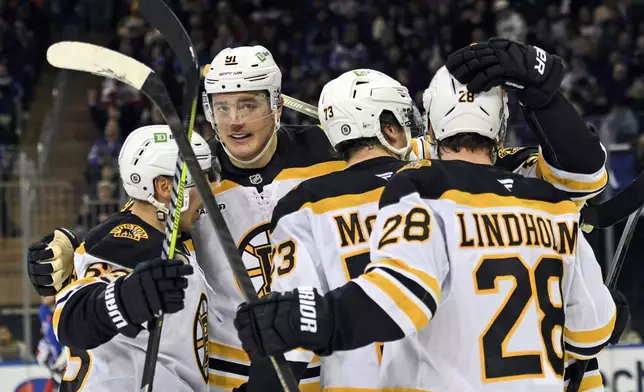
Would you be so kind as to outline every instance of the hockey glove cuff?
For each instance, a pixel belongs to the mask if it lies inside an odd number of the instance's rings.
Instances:
[[[504,86],[508,89],[516,91],[519,99],[523,105],[536,108],[546,105],[556,94],[563,78],[565,69],[562,59],[535,46],[527,46],[521,43],[502,38],[493,38],[486,42],[471,45],[455,52],[448,57],[446,67],[453,76],[461,83],[467,85],[468,91],[476,94],[490,89],[496,86]]]
[[[156,259],[151,261],[138,264],[130,275],[118,278],[107,287],[105,291],[106,306],[113,323],[120,332],[129,337],[134,330],[130,329],[126,330],[127,325],[134,325],[140,330],[140,325],[164,313],[176,313],[184,309],[185,290],[188,286],[188,280],[184,277],[193,274],[193,267],[178,259]]]
[[[326,299],[311,287],[302,287],[293,291],[283,293],[273,292],[250,304],[246,303],[239,306],[234,323],[243,347],[251,358],[258,355],[264,357],[283,353],[299,347],[315,352],[320,355],[331,355],[330,344],[333,324],[332,317]]]
[[[63,228],[56,228],[53,233],[46,235],[38,242],[33,243],[29,246],[27,255],[28,261],[28,269],[29,277],[35,290],[42,296],[51,296],[55,295],[64,287],[69,283],[73,272],[74,262],[74,251],[80,245],[79,241],[73,231]]]
[[[105,307],[106,307],[108,315],[113,327],[120,333],[129,338],[135,338],[143,328],[139,325],[132,324],[129,320],[131,320],[126,314],[121,297],[122,285],[126,278],[122,277],[108,284],[104,292]]]

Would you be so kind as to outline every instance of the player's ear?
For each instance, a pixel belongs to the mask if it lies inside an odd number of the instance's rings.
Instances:
[[[154,193],[155,197],[158,201],[163,203],[167,202],[171,199],[172,185],[172,178],[164,176],[159,176],[154,179],[153,183],[154,187]]]
[[[407,143],[407,141],[404,130],[401,126],[388,123],[382,123],[382,131],[386,139],[390,144],[396,148],[400,148],[404,147]]]
[[[280,100],[279,105],[277,109],[278,113],[278,116],[281,117],[283,108],[284,106],[284,99],[282,95],[280,93],[279,100]]]

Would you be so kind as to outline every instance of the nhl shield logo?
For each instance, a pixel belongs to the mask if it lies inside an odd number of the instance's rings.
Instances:
[[[261,175],[262,174],[257,173],[250,176],[249,175],[249,180],[251,184],[256,185],[262,183],[263,179]]]

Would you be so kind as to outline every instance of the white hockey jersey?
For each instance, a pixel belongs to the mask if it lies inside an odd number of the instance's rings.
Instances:
[[[594,357],[607,342],[615,323],[615,305],[602,280],[601,271],[588,244],[578,229],[579,212],[574,202],[545,182],[521,177],[493,167],[456,161],[418,161],[392,178],[384,191],[371,239],[371,260],[365,274],[354,280],[407,337],[401,340],[385,344],[379,386],[389,391],[417,390],[422,391],[563,391],[564,352],[581,359]]]
[[[160,257],[165,235],[128,211],[113,214],[107,221],[91,230],[85,241],[75,252],[74,267],[79,279],[58,292],[56,307],[53,318],[54,331],[59,338],[62,333],[70,334],[89,333],[75,325],[70,325],[72,318],[83,319],[82,315],[71,316],[73,312],[83,312],[83,307],[76,304],[75,297],[87,293],[90,286],[107,284],[120,276],[128,275],[138,262]],[[192,240],[177,243],[177,251],[187,258],[194,269],[194,274],[187,276],[188,286],[185,292],[185,308],[180,312],[165,316],[155,374],[154,385],[156,390],[179,391],[208,391],[208,311],[209,293],[202,271],[196,263]],[[144,328],[134,339],[118,334],[108,341],[89,351],[68,347],[68,360],[60,391],[66,392],[81,391],[126,391],[139,392],[149,334]]]
[[[348,280],[360,275],[369,261],[368,244],[374,217],[377,211],[377,201],[387,181],[402,163],[393,159],[381,158],[369,163],[358,164],[354,168],[305,181],[280,201],[273,217],[271,243],[277,250],[273,258],[272,291],[288,291],[300,286],[313,286],[323,293],[342,285]],[[336,353],[330,357],[322,358],[321,388],[355,387],[364,388],[375,388],[378,384],[379,365],[383,346],[379,344],[348,352]],[[539,148],[523,148],[519,149],[500,149],[497,161],[499,166],[527,177],[537,177],[539,165],[546,165],[544,160],[539,164]],[[414,139],[412,159],[425,157],[433,150],[425,138]],[[313,354],[299,350],[287,354],[287,360],[306,362]],[[571,174],[581,182],[592,179],[580,174]],[[591,364],[587,377],[595,377],[594,373],[590,372]],[[595,193],[588,193],[589,198]]]
[[[278,203],[273,216],[271,241],[275,250],[271,287],[273,291],[288,291],[301,286],[311,286],[324,293],[342,286],[352,279],[361,275],[369,261],[369,239],[378,208],[378,202],[388,179],[405,163],[392,157],[380,157],[361,162],[341,171],[306,181],[291,192]],[[321,358],[321,389],[326,390],[341,388],[377,388],[382,344],[373,344],[356,350],[337,352],[330,356]],[[297,350],[286,354],[288,360],[298,362],[310,362],[313,353]]]
[[[346,165],[344,161],[333,160],[327,138],[317,126],[306,129],[278,133],[277,151],[268,165],[260,170],[241,169],[232,165],[229,158],[217,147],[212,148],[222,167],[223,177],[220,183],[212,185],[218,204],[231,232],[259,296],[265,295],[270,289],[270,278],[272,250],[270,240],[270,222],[273,210],[279,199],[304,180],[343,169]],[[233,322],[238,307],[244,299],[209,220],[204,217],[198,222],[192,235],[195,243],[198,261],[203,269],[208,282],[218,298],[210,304],[211,317],[209,350],[210,358],[210,383],[212,391],[229,391],[247,381],[250,359],[241,347]],[[301,391],[319,391],[319,360],[311,363],[302,380]]]

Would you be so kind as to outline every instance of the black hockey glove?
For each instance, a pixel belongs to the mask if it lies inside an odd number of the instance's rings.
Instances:
[[[73,259],[75,250],[80,244],[74,232],[70,230],[62,228],[56,228],[53,232],[43,237],[40,241],[32,243],[29,247],[27,256],[28,262],[28,271],[29,277],[34,288],[41,296],[51,296],[55,295],[64,287],[68,284],[72,275],[74,264]]]
[[[114,280],[106,287],[104,295],[107,311],[112,323],[119,332],[129,337],[135,337],[141,329],[141,324],[161,315],[161,313],[176,313],[184,308],[185,289],[188,285],[188,280],[184,277],[193,274],[193,267],[176,259],[156,259],[151,261],[138,264],[132,273]]]
[[[250,304],[244,303],[239,306],[234,324],[238,331],[238,335],[244,349],[252,358],[258,355],[262,357],[284,353],[298,347],[313,351],[320,355],[331,355],[328,351],[331,339],[333,322],[331,313],[325,298],[317,293],[315,289],[308,287],[302,287],[290,292],[281,293],[273,292]]]
[[[475,94],[486,91],[496,86],[504,86],[508,89],[516,91],[519,99],[523,105],[534,108],[538,108],[547,104],[557,92],[563,78],[565,67],[561,58],[546,52],[540,48],[501,38],[493,38],[486,42],[471,45],[455,52],[448,57],[445,68],[461,83],[467,85],[468,91]]]
[[[614,328],[608,342],[611,344],[617,344],[628,323],[630,316],[630,310],[628,302],[624,295],[616,289],[609,289],[616,305],[616,319]]]

